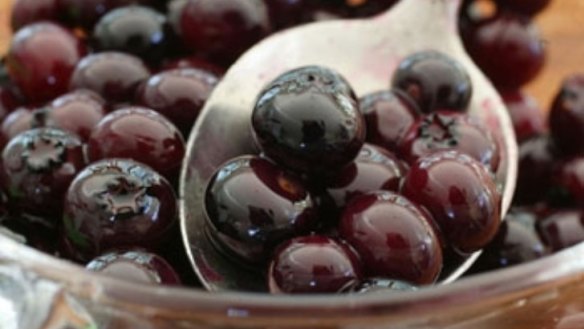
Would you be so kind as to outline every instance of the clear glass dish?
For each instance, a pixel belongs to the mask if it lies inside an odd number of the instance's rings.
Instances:
[[[450,285],[428,288],[408,293],[335,296],[313,296],[309,297],[273,296],[244,293],[208,293],[202,290],[148,286],[96,275],[70,263],[56,259],[0,235],[0,329],[17,329],[164,328],[323,328],[478,329],[520,329],[531,328],[554,329],[581,329],[584,325],[584,243],[533,263],[467,278]]]

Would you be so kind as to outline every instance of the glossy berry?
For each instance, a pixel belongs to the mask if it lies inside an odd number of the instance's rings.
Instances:
[[[9,113],[16,109],[19,106],[23,104],[20,98],[13,89],[14,88],[0,86],[0,121],[3,121]]]
[[[80,260],[89,260],[111,249],[133,247],[156,248],[165,239],[176,222],[177,210],[177,201],[172,187],[167,180],[145,165],[130,160],[120,159],[108,159],[91,164],[80,172],[70,186],[65,197],[63,221],[65,243],[69,246],[70,257]]]
[[[67,91],[72,72],[77,64],[85,54],[86,50],[81,41],[72,33],[56,24],[45,22],[41,22],[26,26],[18,31],[14,36],[10,44],[7,57],[7,66],[12,80],[30,102],[42,102],[50,100],[62,94]]]
[[[185,5],[180,21],[180,29],[183,43],[194,51],[214,61],[222,63],[230,63],[251,46],[270,33],[270,28],[268,12],[266,7],[262,0],[198,0],[189,2]]]
[[[496,0],[497,6],[502,10],[508,10],[527,15],[531,16],[536,14],[540,12],[547,7],[552,0]]]
[[[550,188],[551,180],[556,154],[555,148],[549,137],[544,135],[524,142],[519,146],[519,167],[515,194],[513,202],[516,204],[532,204],[545,199]]]
[[[418,116],[418,109],[414,102],[404,93],[394,90],[387,90],[373,93],[365,96],[359,100],[360,109],[365,119],[367,135],[366,140],[370,143],[381,146],[394,152],[398,151],[398,147],[401,140],[414,122]]]
[[[32,119],[33,115],[31,109],[26,107],[19,107],[13,111],[4,119],[0,125],[0,148],[2,148],[13,138],[20,133],[21,133],[32,128]]]
[[[561,210],[551,214],[545,218],[538,222],[538,230],[541,238],[546,245],[550,247],[551,251],[555,252],[575,245],[584,242],[584,213],[580,210]]]
[[[462,33],[466,50],[475,62],[499,90],[516,90],[530,81],[539,73],[544,64],[546,55],[539,31],[528,18],[509,12],[502,11],[497,15],[483,19],[468,25]]]
[[[62,208],[63,198],[70,183],[78,172],[85,166],[82,144],[77,136],[60,130],[48,128],[27,131],[14,137],[4,149],[2,156],[2,170],[0,176],[0,181],[4,190],[7,191],[11,203],[24,212],[41,216],[45,215],[50,216],[59,215]]]
[[[94,29],[92,37],[97,50],[102,51],[119,51],[131,54],[140,57],[147,62],[155,64],[160,62],[167,54],[171,47],[173,35],[172,35],[165,16],[150,8],[142,6],[133,5],[119,8],[113,10],[104,15],[96,25]]]
[[[501,196],[490,174],[479,162],[467,155],[451,151],[437,153],[421,158],[411,166],[403,185],[402,193],[412,201],[428,209],[438,224],[445,237],[447,244],[458,252],[469,253],[479,250],[488,244],[496,234],[501,220],[500,213]]]
[[[337,293],[353,285],[361,279],[361,265],[357,256],[349,247],[328,237],[319,235],[313,235],[293,239],[278,247],[270,264],[268,272],[269,289],[271,293],[293,293],[297,294],[320,293]]]
[[[194,69],[176,69],[174,70],[164,71],[149,78],[146,82],[141,85],[136,94],[136,103],[143,106],[153,109],[162,114],[180,129],[184,136],[188,135],[205,103],[219,80],[217,76],[206,71]]]
[[[568,77],[565,79],[559,92],[554,100],[549,117],[549,123],[552,137],[561,152],[569,155],[584,154],[584,115],[584,74],[577,74]]]
[[[135,91],[139,84],[147,79],[150,75],[150,71],[139,58],[131,55],[119,52],[103,52],[87,56],[80,61],[76,67],[71,78],[70,89],[88,89],[97,93],[112,104],[125,102],[133,100]]]
[[[365,122],[359,110],[354,95],[343,78],[329,69],[313,66],[309,66],[287,72],[277,78],[264,89],[259,96],[252,115],[252,123],[255,140],[266,155],[278,163],[296,171],[311,173],[336,170],[351,162],[357,155],[365,139]]]
[[[268,260],[275,246],[293,237],[308,233],[316,224],[316,210],[312,198],[299,178],[284,171],[268,160],[254,156],[242,156],[228,161],[217,170],[207,185],[205,195],[205,210],[212,240],[225,252],[250,263],[260,263]]]
[[[90,32],[102,16],[116,8],[129,5],[138,1],[136,0],[81,0],[83,1],[75,0],[58,0],[60,3],[61,9],[66,13],[68,21],[75,26],[79,26]],[[142,2],[147,2],[143,0]]]
[[[570,204],[574,204],[584,209],[584,155],[579,157],[568,160],[556,165],[557,167],[552,176],[552,182],[553,188],[560,196],[565,198]]]
[[[365,144],[354,162],[346,166],[326,179],[326,191],[333,198],[336,207],[343,208],[352,198],[370,191],[380,190],[393,191],[399,191],[401,182],[407,171],[404,164],[395,156],[391,153],[382,149],[369,144]]]
[[[419,118],[410,128],[404,137],[401,141],[400,150],[400,154],[408,163],[413,163],[418,159],[440,150],[454,150],[468,154],[494,172],[497,170],[500,159],[499,148],[493,136],[485,128],[472,118],[462,113],[440,111]]]
[[[506,92],[501,95],[510,115],[516,136],[517,142],[520,143],[530,138],[543,134],[546,130],[546,126],[544,121],[543,112],[537,103],[536,100],[525,93],[520,91],[512,91],[510,92]]]
[[[497,234],[491,243],[485,247],[480,257],[470,271],[475,273],[504,268],[528,262],[542,257],[548,254],[548,249],[540,239],[536,229],[537,215],[528,211],[515,210],[508,214],[503,222]]]
[[[85,92],[75,91],[57,98],[46,106],[32,111],[31,127],[53,127],[72,132],[79,136],[83,142],[87,142],[90,136],[92,130],[105,115],[105,111],[104,104],[98,95],[93,95]]]
[[[162,115],[150,109],[137,107],[127,107],[112,112],[104,117],[93,130],[87,144],[87,157],[92,161],[109,158],[129,158],[146,164],[164,176],[170,179],[176,178],[181,165],[185,150],[184,139],[176,127]]]
[[[466,111],[472,95],[472,86],[470,78],[463,66],[453,59],[442,53],[435,51],[426,51],[413,54],[402,60],[393,76],[392,87],[407,93],[417,104],[422,113],[430,113],[439,110],[444,110],[460,112]]]
[[[441,244],[430,218],[427,213],[404,197],[391,192],[378,191],[369,193],[356,197],[349,202],[343,212],[339,226],[339,234],[345,240],[357,251],[361,258],[367,276],[378,276],[407,281],[417,284],[429,284],[435,282],[442,268],[442,253]]]
[[[175,59],[169,61],[164,63],[162,67],[163,70],[184,69],[188,68],[195,69],[201,71],[205,71],[220,78],[225,74],[225,69],[208,61],[195,57],[190,56],[188,57],[183,57]]]
[[[23,27],[23,26],[41,21],[49,21],[58,22],[61,15],[59,13],[59,0],[20,0],[16,1],[13,1],[13,4],[10,18],[12,30],[16,31]]]
[[[86,269],[129,281],[150,284],[175,285],[180,285],[181,281],[178,275],[171,265],[162,257],[146,251],[137,249],[121,251],[113,251],[99,256],[91,261],[86,265]]]
[[[362,294],[366,294],[377,293],[382,294],[402,292],[413,291],[417,291],[418,287],[407,282],[398,280],[394,280],[385,278],[369,278],[352,287],[348,292],[353,293]]]

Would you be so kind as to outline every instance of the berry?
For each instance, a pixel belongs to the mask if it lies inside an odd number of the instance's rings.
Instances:
[[[96,92],[110,103],[121,103],[133,100],[136,88],[151,75],[149,70],[139,58],[131,55],[119,52],[103,52],[87,56],[80,61],[76,67],[71,78],[70,89],[87,89]]]
[[[5,148],[2,154],[2,169],[0,173],[0,181],[4,190],[8,192],[11,203],[24,212],[40,216],[58,216],[62,210],[63,198],[70,183],[78,172],[85,166],[82,144],[78,137],[65,131],[49,128],[43,128],[26,131],[13,138]]]
[[[77,64],[85,54],[86,48],[77,37],[69,31],[55,24],[46,22],[42,22],[29,25],[19,30],[14,36],[11,42],[7,57],[7,66],[12,80],[30,102],[42,102],[50,100],[66,92],[68,87],[72,72]]]
[[[470,78],[463,66],[453,59],[437,51],[425,51],[423,52],[415,53],[402,60],[393,76],[392,87],[408,94],[417,104],[422,113],[430,113],[439,110],[444,110],[460,112],[466,111],[472,95],[472,86]]]
[[[72,182],[65,197],[63,221],[63,237],[72,258],[79,260],[89,260],[111,249],[132,247],[156,248],[167,238],[171,228],[176,224],[177,208],[177,200],[172,187],[169,182],[146,165],[126,159],[108,159],[91,164],[83,169]]]
[[[5,145],[17,135],[23,132],[32,128],[31,124],[33,115],[31,109],[24,107],[20,107],[10,113],[2,122],[0,126],[0,148],[4,148]]]
[[[347,205],[342,215],[339,227],[339,235],[355,249],[360,256],[367,276],[378,276],[407,281],[417,284],[430,284],[435,282],[442,268],[442,251],[440,241],[427,213],[405,198],[391,192],[380,191],[364,194],[353,198]]]
[[[408,163],[412,164],[418,159],[440,150],[454,150],[468,154],[494,172],[497,170],[500,159],[499,148],[493,136],[482,126],[476,121],[465,114],[453,112],[440,111],[419,118],[410,128],[404,137],[401,141],[400,150],[400,154]]]
[[[87,31],[92,31],[93,27],[98,22],[101,17],[113,9],[116,8],[129,5],[136,2],[136,0],[81,0],[83,1],[75,0],[56,0],[61,2],[60,4],[62,9],[67,15],[67,20],[71,22],[74,25],[82,27]],[[143,0],[142,2],[148,2],[148,0]]]
[[[538,223],[538,231],[543,242],[554,252],[573,246],[582,242],[584,242],[584,213],[580,210],[563,210],[552,213]]]
[[[366,140],[373,144],[380,146],[397,153],[399,144],[412,124],[413,124],[418,116],[418,110],[416,105],[407,95],[399,91],[394,90],[376,92],[365,96],[359,100],[360,109],[365,119],[367,135]]]
[[[509,12],[503,11],[492,17],[488,17],[467,25],[462,32],[465,48],[475,62],[499,90],[516,90],[530,81],[539,73],[544,64],[546,55],[539,31],[528,18]]]
[[[552,182],[553,188],[557,194],[566,198],[570,204],[574,204],[584,209],[584,155],[577,158],[574,158],[559,164],[556,170],[552,176]]]
[[[149,78],[146,82],[141,85],[136,94],[136,103],[143,106],[150,108],[164,115],[180,129],[184,136],[188,136],[194,124],[197,117],[214,88],[219,80],[217,76],[204,70],[190,69],[176,69],[174,70],[164,71]]]
[[[532,16],[542,11],[552,0],[496,0],[497,6],[502,10],[508,10],[527,15]]]
[[[255,140],[266,155],[278,163],[299,172],[314,173],[339,169],[351,162],[357,155],[365,140],[365,122],[358,108],[354,94],[344,79],[336,73],[326,68],[310,66],[290,71],[278,77],[265,88],[259,96],[252,115],[252,123]]]
[[[269,287],[270,293],[337,293],[358,282],[361,277],[361,265],[355,253],[347,246],[328,237],[317,235],[294,238],[278,247],[270,264],[268,272]]]
[[[60,17],[59,10],[59,0],[19,0],[13,2],[11,14],[11,22],[12,30],[16,31],[27,25],[41,21],[49,21],[58,22]]]
[[[507,108],[513,124],[517,142],[520,143],[530,138],[543,134],[546,130],[544,120],[541,109],[534,99],[521,91],[503,92],[502,97]]]
[[[228,161],[217,170],[208,183],[205,193],[205,211],[211,239],[221,250],[249,263],[261,263],[267,260],[276,246],[286,240],[309,232],[316,224],[316,210],[312,198],[299,178],[284,171],[268,160],[253,156],[243,156]]]
[[[567,77],[564,81],[560,90],[553,102],[549,118],[551,133],[552,138],[562,153],[570,155],[584,154],[584,123],[584,74],[578,74]]]
[[[119,251],[113,251],[99,256],[89,262],[86,266],[88,270],[123,279],[130,281],[151,284],[176,285],[180,285],[181,281],[177,273],[167,261],[158,255],[138,249],[133,250]]]
[[[13,89],[9,87],[0,86],[0,122],[4,120],[11,111],[15,110],[19,106],[23,104],[20,99]]]
[[[308,8],[308,0],[264,0],[269,10],[269,16],[274,27],[274,28],[278,30],[300,24],[306,16],[306,12]]]
[[[207,72],[219,78],[225,74],[225,69],[221,67],[199,58],[195,57],[182,57],[180,58],[171,60],[163,64],[162,68],[165,70],[181,69],[190,68],[198,70]]]
[[[200,0],[196,1],[190,1],[184,6],[180,20],[180,33],[184,44],[203,56],[218,62],[227,64],[232,62],[254,44],[270,33],[270,27],[267,9],[263,1],[257,0]]]
[[[545,199],[549,189],[555,158],[556,151],[548,136],[543,135],[539,137],[528,140],[522,143],[519,148],[519,166],[516,189],[513,202],[516,204],[532,204]]]
[[[354,286],[348,291],[352,293],[363,294],[367,294],[374,293],[385,294],[395,292],[399,292],[416,291],[419,289],[417,287],[409,283],[402,281],[383,278],[371,278],[365,280]]]
[[[403,195],[419,205],[428,209],[438,224],[445,237],[448,244],[455,250],[464,254],[476,251],[487,245],[494,237],[499,227],[501,220],[500,216],[501,196],[491,176],[479,162],[467,155],[452,151],[434,153],[420,159],[412,165],[405,179],[402,190]]]
[[[179,171],[185,151],[184,139],[176,127],[162,115],[150,109],[137,107],[127,107],[112,112],[104,117],[93,130],[87,144],[87,157],[92,161],[109,158],[129,158],[144,163],[169,179],[176,179]]]

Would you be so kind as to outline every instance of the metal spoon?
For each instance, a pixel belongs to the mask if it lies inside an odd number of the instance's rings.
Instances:
[[[361,20],[344,20],[316,23],[281,32],[266,39],[247,51],[229,70],[208,101],[193,130],[189,140],[181,178],[181,230],[189,258],[204,287],[212,291],[235,290],[260,292],[266,289],[264,279],[254,271],[225,258],[212,246],[206,236],[203,212],[203,196],[206,182],[220,164],[233,157],[244,154],[255,153],[250,131],[251,114],[257,95],[268,82],[287,70],[307,65],[322,65],[336,70],[348,79],[358,96],[388,88],[391,75],[402,58],[416,51],[432,49],[446,53],[462,63],[471,77],[474,91],[471,103],[471,115],[478,118],[493,132],[501,146],[503,160],[496,178],[503,190],[503,215],[507,212],[514,192],[517,169],[517,147],[511,123],[500,97],[490,83],[473,63],[464,50],[457,31],[457,14],[461,0],[403,0],[385,13],[373,18]],[[451,268],[446,268],[439,283],[450,283],[462,275],[480,254],[475,253]]]

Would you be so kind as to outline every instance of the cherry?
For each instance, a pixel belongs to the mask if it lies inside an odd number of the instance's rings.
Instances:
[[[50,216],[59,215],[62,209],[63,197],[70,183],[78,172],[85,166],[82,144],[77,136],[60,130],[49,128],[42,128],[24,132],[14,137],[4,149],[2,156],[2,169],[0,173],[0,182],[3,188],[8,194],[11,203],[24,212],[41,216],[45,215]]]
[[[127,107],[115,111],[105,116],[93,130],[87,144],[87,156],[92,161],[108,158],[129,158],[144,163],[171,180],[176,178],[185,152],[185,142],[177,128],[165,117],[150,109],[138,107]]]
[[[93,32],[93,40],[97,50],[121,51],[127,53],[140,57],[147,62],[154,64],[158,63],[167,55],[172,45],[172,35],[165,16],[150,8],[142,6],[133,5],[119,8],[113,10],[104,15],[96,25]]]
[[[543,134],[546,130],[544,120],[541,109],[534,99],[525,93],[517,90],[517,91],[506,92],[501,95],[510,115],[518,143],[520,143],[532,137]]]
[[[180,285],[181,281],[178,275],[171,265],[166,260],[160,256],[140,249],[131,249],[133,250],[114,251],[101,255],[89,262],[86,266],[88,270],[123,279],[130,281],[151,284],[174,285]]]
[[[19,107],[6,116],[6,117],[2,122],[0,126],[0,148],[2,148],[13,138],[20,133],[21,133],[32,128],[32,119],[33,115],[31,109],[26,107]]]
[[[489,245],[484,248],[483,252],[471,270],[474,273],[484,272],[512,266],[520,264],[540,258],[548,254],[547,248],[540,239],[536,229],[536,224],[538,219],[536,214],[528,210],[521,210],[515,209],[510,212],[502,223],[497,234]]]
[[[137,87],[150,76],[149,70],[139,58],[131,55],[119,52],[103,52],[95,54],[88,55],[79,62],[74,71],[71,78],[70,89],[88,89],[97,93],[110,103],[121,103],[132,100]]]
[[[282,244],[276,251],[270,264],[268,273],[269,289],[271,293],[337,293],[358,282],[361,278],[361,265],[357,256],[347,245],[338,242],[328,237],[319,235],[312,235],[293,239]]]
[[[549,121],[552,137],[559,149],[564,153],[569,155],[584,154],[584,115],[584,74],[577,74],[568,77],[564,80],[560,90],[554,100],[549,117]]]
[[[180,22],[180,31],[184,44],[200,54],[214,61],[227,64],[233,62],[241,54],[261,39],[270,33],[270,27],[267,9],[262,0],[199,0],[197,1],[190,1],[184,6]]]
[[[50,100],[64,93],[67,89],[71,75],[75,67],[87,51],[81,41],[73,34],[67,30],[55,24],[46,22],[41,22],[29,25],[19,30],[14,36],[10,44],[7,56],[7,66],[12,80],[27,99],[32,102],[42,102]]]
[[[225,74],[225,69],[221,67],[197,57],[190,56],[188,57],[183,57],[176,59],[171,60],[167,62],[162,65],[163,70],[168,70],[190,68],[208,72],[214,75],[219,78]]]
[[[446,55],[436,51],[423,51],[411,55],[402,60],[393,76],[392,87],[408,94],[418,105],[422,113],[430,113],[439,110],[445,110],[461,112],[466,111],[472,95],[472,84],[469,76],[464,68],[461,64]]]
[[[405,165],[396,157],[392,154],[380,148],[371,145],[365,144],[354,162],[346,166],[331,176],[327,178],[326,189],[327,193],[332,197],[337,208],[343,208],[352,198],[370,191],[378,190],[395,191],[399,191],[401,182],[406,173]]]
[[[361,195],[354,198],[348,203],[342,215],[339,227],[339,233],[360,255],[367,276],[378,276],[407,281],[417,284],[429,284],[435,282],[442,268],[442,253],[441,244],[428,214],[406,198],[392,192],[378,191]]]
[[[344,79],[335,72],[325,68],[313,66],[296,69],[283,74],[270,83],[260,94],[252,115],[252,124],[255,140],[266,155],[278,163],[297,171],[308,173],[316,173],[340,169],[352,161],[357,155],[365,140],[365,122],[358,108],[354,94]]]
[[[556,151],[548,136],[543,135],[526,141],[521,144],[519,148],[519,168],[516,189],[513,202],[516,204],[532,204],[545,199],[549,189],[555,158]]]
[[[545,218],[538,222],[538,230],[541,238],[546,245],[550,247],[553,252],[567,248],[580,243],[584,241],[584,215],[582,210],[561,210],[551,214]]]
[[[492,135],[482,126],[476,121],[467,115],[460,113],[443,111],[439,111],[419,118],[410,128],[404,137],[401,141],[400,150],[400,155],[404,158],[411,164],[420,158],[441,150],[454,150],[468,154],[494,172],[497,170],[500,158],[499,148]]]
[[[49,21],[58,22],[61,16],[59,12],[60,9],[59,4],[59,0],[19,0],[13,2],[11,14],[11,22],[12,30],[16,31],[23,27],[23,26],[41,21]]]
[[[308,8],[308,0],[264,0],[269,10],[269,16],[274,27],[277,30],[297,25],[303,22]]]
[[[180,129],[184,136],[188,136],[199,113],[219,80],[217,76],[207,71],[192,69],[176,69],[174,70],[164,71],[151,77],[137,90],[136,97],[137,104],[153,109],[162,114],[172,122]]]
[[[548,6],[551,0],[495,0],[499,9],[504,10],[508,10],[527,15],[531,16],[536,14],[540,12],[547,6]]]
[[[455,251],[463,253],[471,253],[484,247],[491,241],[497,232],[501,220],[500,216],[501,196],[493,180],[485,167],[468,155],[452,151],[442,151],[421,158],[412,165],[405,179],[402,190],[403,195],[412,201],[428,209],[438,224],[445,237],[447,242]]]
[[[242,156],[231,160],[221,166],[214,174],[206,187],[205,196],[205,212],[211,240],[223,251],[249,263],[261,263],[269,258],[274,247],[286,240],[309,232],[316,224],[316,209],[312,198],[299,178],[283,170],[270,161],[256,156]]]
[[[501,11],[497,15],[481,19],[471,24],[467,24],[462,32],[465,48],[474,61],[491,80],[499,90],[516,90],[530,81],[539,73],[543,66],[546,55],[539,31],[528,18],[511,12]]]
[[[367,135],[366,140],[371,143],[381,146],[391,151],[398,152],[399,143],[418,116],[418,112],[417,105],[405,94],[396,90],[376,92],[362,97],[359,101],[360,109],[365,119]]]
[[[15,92],[13,88],[0,86],[0,122],[4,120],[7,115],[18,107],[22,105],[22,101]]]
[[[54,127],[69,131],[78,135],[82,141],[87,142],[90,136],[92,130],[105,115],[104,101],[97,95],[93,95],[89,92],[80,90],[76,90],[55,99],[47,106],[34,110],[30,122],[31,127]]]
[[[126,6],[138,1],[136,0],[81,0],[83,1],[75,0],[56,0],[59,1],[63,12],[67,14],[67,19],[74,25],[82,27],[87,31],[91,31],[100,18],[110,11],[115,8]],[[139,0],[139,2],[147,3],[151,0]]]
[[[97,256],[110,249],[132,247],[156,248],[165,240],[176,221],[177,211],[177,201],[172,187],[168,181],[146,165],[131,160],[121,159],[108,159],[91,164],[83,169],[72,182],[65,197],[63,221],[63,239],[70,256],[78,260],[88,260]]]

